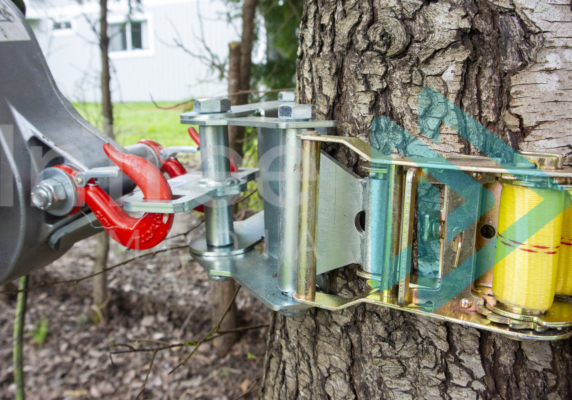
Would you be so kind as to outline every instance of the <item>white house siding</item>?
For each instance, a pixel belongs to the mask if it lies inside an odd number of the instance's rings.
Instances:
[[[220,18],[226,10],[223,1],[205,0],[142,0],[142,12],[135,14],[133,18],[144,17],[148,22],[148,49],[129,52],[111,53],[113,101],[150,101],[152,96],[155,101],[179,101],[191,98],[224,95],[227,91],[227,80],[219,80],[217,71],[212,71],[199,60],[193,58],[178,48],[170,47],[176,34],[172,26],[175,26],[186,47],[196,53],[206,53],[194,36],[201,37],[198,8],[203,19],[204,37],[209,48],[223,60],[228,56],[228,43],[238,39],[235,29]],[[81,6],[74,0],[35,0],[26,2],[28,7],[27,17],[33,29],[57,84],[62,92],[72,101],[100,101],[100,56],[96,37],[85,17],[97,22],[99,11],[99,1],[84,2]],[[110,2],[109,22],[123,22],[128,12],[126,1]],[[71,21],[73,29],[65,31],[53,30],[54,21]]]

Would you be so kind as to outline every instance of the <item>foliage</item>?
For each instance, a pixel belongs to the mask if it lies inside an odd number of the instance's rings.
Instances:
[[[266,58],[263,62],[252,65],[251,88],[278,89],[295,87],[295,78],[297,51],[299,43],[298,34],[303,8],[303,0],[258,0],[258,12],[264,22],[267,37]],[[230,22],[241,18],[241,9],[243,0],[226,0],[228,10],[226,18]],[[277,99],[277,92],[260,95],[250,94],[250,102]],[[261,33],[258,25],[255,31],[257,41]]]
[[[299,42],[298,34],[303,7],[303,0],[259,0],[259,10],[264,19],[267,36],[267,56],[265,62],[253,66],[253,78],[252,87],[263,85],[270,89],[294,88],[295,84],[296,61]],[[262,97],[268,99],[277,99],[277,93],[268,93]]]
[[[44,344],[47,337],[49,327],[49,323],[47,319],[43,316],[42,316],[39,323],[36,325],[35,329],[31,332],[33,340],[33,342],[39,346],[41,346]]]

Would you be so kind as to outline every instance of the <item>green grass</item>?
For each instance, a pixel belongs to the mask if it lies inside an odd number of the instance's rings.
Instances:
[[[189,137],[187,131],[188,126],[180,124],[179,115],[188,110],[181,107],[166,110],[158,108],[152,103],[115,103],[114,108],[114,132],[118,143],[123,146],[133,144],[142,139],[150,139],[156,141],[165,147],[179,145],[195,145]],[[99,129],[102,130],[101,103],[73,103],[74,107],[86,120]],[[166,103],[158,103],[162,107],[170,105]]]

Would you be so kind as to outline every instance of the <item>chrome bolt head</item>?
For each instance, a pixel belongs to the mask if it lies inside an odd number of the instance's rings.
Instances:
[[[223,113],[231,111],[231,103],[230,99],[226,98],[211,98],[207,99],[198,99],[194,101],[194,111],[200,114]]]
[[[45,189],[41,187],[35,187],[31,194],[32,204],[36,207],[42,210],[46,210],[51,205],[51,201],[49,193]]]
[[[76,177],[75,180],[76,184],[81,185],[82,185],[84,181],[83,178],[79,177]]]
[[[295,104],[284,104],[279,107],[278,112],[278,117],[282,119],[295,120],[308,120],[312,118],[312,105],[306,104]]]
[[[57,209],[66,200],[67,196],[64,186],[59,181],[52,179],[45,179],[33,188],[31,195],[32,204],[39,209],[47,211],[48,210]]]
[[[466,298],[463,298],[460,302],[461,307],[465,309],[468,309],[472,307],[473,306],[473,302],[470,300]]]

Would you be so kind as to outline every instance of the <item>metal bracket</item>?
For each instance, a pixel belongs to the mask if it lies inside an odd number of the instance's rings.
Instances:
[[[137,190],[130,195],[124,197],[125,209],[131,212],[176,213],[188,212],[199,206],[204,204],[213,199],[226,196],[231,196],[239,194],[247,189],[247,183],[255,179],[259,176],[259,169],[245,168],[231,174],[233,180],[224,185],[211,185],[210,182],[205,182],[200,172],[193,172],[168,180],[173,194],[173,200],[159,201],[145,200],[141,191]]]

